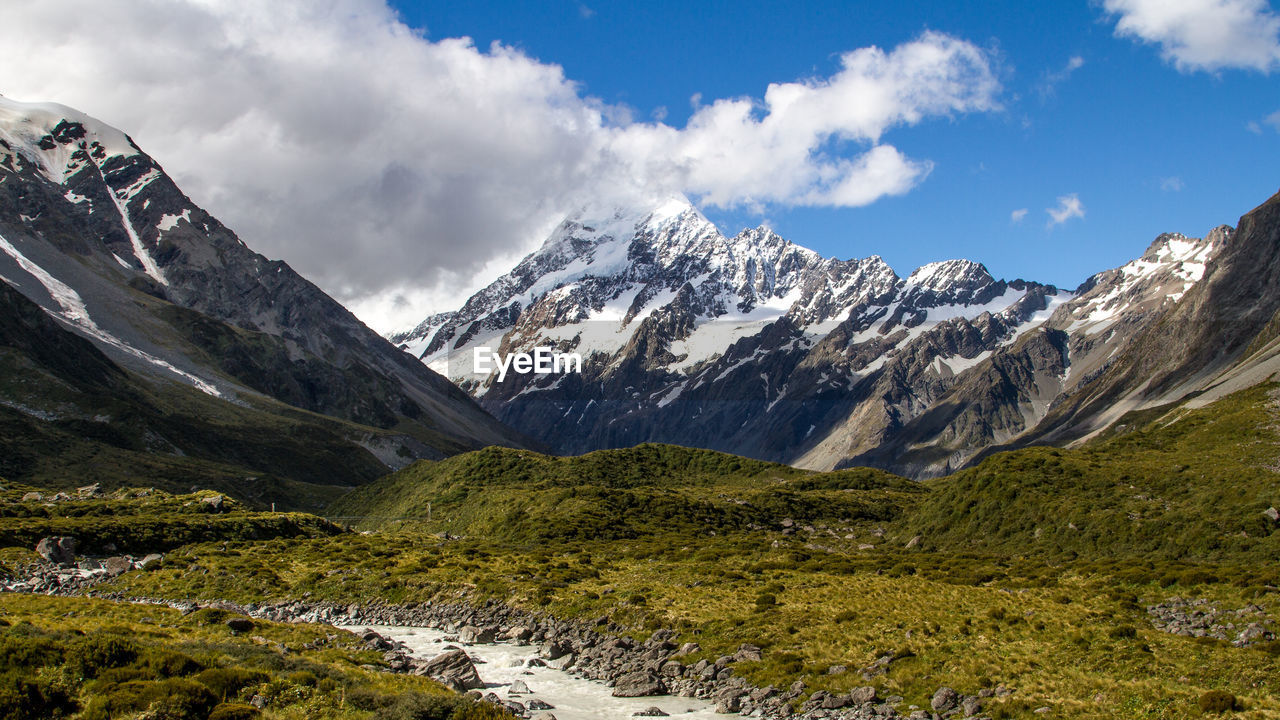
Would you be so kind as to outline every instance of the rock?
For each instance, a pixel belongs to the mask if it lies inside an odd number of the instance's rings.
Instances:
[[[545,710],[554,709],[554,707],[548,703],[539,699],[535,698],[530,700],[528,707],[531,710]]]
[[[905,548],[910,549],[915,547],[919,544],[923,537],[917,535],[912,538],[906,543]]]
[[[420,667],[420,672],[460,692],[484,687],[472,661],[462,649],[456,649],[444,653],[435,657]]]
[[[77,495],[82,498],[85,498],[97,496],[101,487],[99,483],[94,483],[94,484],[77,488]]]
[[[114,556],[106,559],[105,564],[105,568],[109,576],[117,576],[133,569],[133,562],[127,558],[119,556]]]
[[[633,716],[644,717],[663,717],[670,715],[654,705],[644,710],[633,713]]]
[[[846,707],[851,703],[849,695],[833,695],[827,694],[821,701],[820,707],[824,709],[838,709]]]
[[[521,695],[530,694],[530,689],[524,681],[517,679],[512,682],[507,693],[510,695]]]
[[[737,688],[727,688],[715,694],[712,699],[716,702],[715,709],[717,713],[730,714],[739,712],[742,708],[743,702],[748,696]]]
[[[696,653],[701,651],[701,646],[695,642],[688,642],[683,644],[675,654],[677,657]]]
[[[491,627],[481,628],[474,626],[465,626],[458,629],[458,636],[460,641],[467,644],[486,644],[495,642],[497,634],[496,629]]]
[[[43,500],[43,495],[39,492],[32,491],[24,494],[21,499],[24,502],[37,502]]]
[[[965,717],[971,717],[976,715],[982,710],[982,702],[978,697],[965,697],[961,704],[962,712]]]
[[[509,700],[502,703],[511,713],[517,717],[524,717],[526,713],[526,709],[525,706],[518,702]]]
[[[50,536],[42,539],[36,544],[35,552],[48,561],[55,564],[74,563],[75,557],[76,541],[74,537],[66,536]]]
[[[554,714],[547,712],[541,712],[529,719],[532,720],[558,720]]]
[[[163,555],[156,553],[152,553],[145,556],[139,561],[137,563],[137,568],[144,570],[148,569],[154,565],[157,565],[163,561]]]
[[[249,702],[251,706],[259,710],[265,709],[267,706],[267,701],[263,696],[255,694],[252,697]]]
[[[826,674],[831,675],[835,675],[842,674],[847,672],[847,666],[843,665],[833,665],[828,667]]]
[[[203,498],[201,500],[209,509],[215,512],[219,512],[223,510],[224,504],[224,498],[221,494]]]
[[[749,644],[742,644],[733,657],[733,661],[741,662],[758,661],[762,660],[762,652],[760,647]]]
[[[647,671],[642,671],[624,674],[616,680],[612,694],[615,697],[639,697],[666,694],[666,688],[662,680],[652,673]]]
[[[544,642],[539,649],[539,654],[543,657],[549,660],[556,660],[571,653],[572,649],[567,643],[557,640]]]
[[[1263,511],[1262,513],[1265,517],[1273,522],[1280,522],[1280,510],[1273,506]]]
[[[877,692],[875,688],[871,686],[865,686],[852,689],[849,694],[851,702],[855,704],[867,704],[875,702],[877,698]]]
[[[255,626],[254,622],[247,618],[239,617],[226,620],[225,624],[233,633],[240,634],[252,630]]]
[[[944,713],[956,707],[959,702],[960,698],[959,694],[951,688],[947,687],[941,687],[932,696],[930,705],[935,712]]]

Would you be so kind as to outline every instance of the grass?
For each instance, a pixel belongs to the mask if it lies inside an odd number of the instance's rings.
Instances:
[[[427,718],[473,720],[506,717],[489,706],[470,703],[428,679],[380,672],[381,653],[364,649],[355,635],[323,625],[279,624],[256,620],[250,632],[236,635],[223,622],[230,614],[208,609],[185,615],[166,607],[132,605],[92,599],[8,595],[0,609],[0,715],[14,720],[68,718],[88,720],[145,715],[168,720],[231,718],[365,720],[371,718],[393,718],[409,697],[444,710]],[[267,708],[260,713],[247,704],[255,695],[267,699]]]
[[[30,549],[44,536],[68,535],[77,538],[78,553],[91,555],[136,554],[163,552],[182,545],[217,540],[260,540],[320,536],[341,533],[342,529],[316,516],[300,513],[272,513],[247,510],[234,500],[210,491],[177,496],[154,489],[117,490],[104,498],[77,498],[51,502],[52,492],[46,491],[42,500],[23,501],[23,497],[35,489],[28,486],[7,484],[0,492],[0,546]],[[220,507],[216,509],[205,500],[221,498]]]

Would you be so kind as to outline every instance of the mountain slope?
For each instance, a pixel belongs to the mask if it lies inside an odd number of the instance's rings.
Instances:
[[[1232,238],[1231,228],[1216,228],[1202,239],[1162,234],[1138,260],[1088,279],[1073,294],[1026,280],[998,281],[980,264],[965,259],[931,263],[900,279],[879,257],[844,261],[821,257],[760,227],[725,238],[683,198],[673,198],[650,210],[583,212],[565,221],[540,248],[453,313],[437,314],[392,340],[458,382],[495,415],[562,454],[654,441],[685,444],[819,469],[864,464],[915,477],[939,476],[964,465],[987,449],[1030,436],[1050,412],[1115,367],[1117,358],[1196,286]],[[582,373],[562,375],[475,373],[471,354],[480,346],[505,354],[543,347],[584,355]]]
[[[64,106],[26,104],[0,98],[0,277],[67,328],[89,340],[113,362],[156,387],[178,384],[217,400],[213,414],[222,422],[244,409],[296,416],[295,408],[342,420],[338,425],[317,420],[365,457],[333,468],[333,482],[347,485],[369,475],[354,468],[369,460],[385,470],[400,467],[416,457],[437,457],[494,443],[521,444],[521,438],[488,415],[456,387],[397,350],[283,262],[268,261],[245,246],[232,232],[191,202],[155,162],[121,132]]]

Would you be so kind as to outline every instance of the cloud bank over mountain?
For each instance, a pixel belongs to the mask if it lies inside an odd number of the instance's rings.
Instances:
[[[85,0],[55,0],[10,8],[0,33],[9,58],[0,74],[0,93],[19,100],[52,100],[83,108],[133,133],[198,201],[229,223],[253,246],[288,260],[367,318],[420,317],[423,305],[450,304],[477,273],[490,277],[532,246],[566,212],[587,202],[609,203],[683,191],[708,206],[762,208],[768,205],[854,207],[910,191],[930,173],[930,159],[913,157],[885,139],[894,130],[934,118],[997,110],[1001,88],[991,53],[963,39],[931,31],[891,49],[869,47],[848,51],[833,75],[771,84],[756,97],[719,98],[701,103],[683,127],[633,120],[629,111],[588,96],[560,68],[503,45],[479,48],[466,38],[433,38],[404,24],[382,0],[249,2],[145,1],[103,7]]]

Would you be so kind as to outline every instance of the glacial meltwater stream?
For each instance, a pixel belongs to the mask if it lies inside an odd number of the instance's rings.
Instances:
[[[631,698],[615,698],[607,685],[573,676],[552,666],[530,667],[528,661],[537,657],[535,645],[520,646],[509,643],[482,644],[444,643],[445,633],[434,629],[415,627],[367,625],[346,627],[356,633],[368,627],[387,637],[405,643],[416,658],[429,659],[443,652],[445,646],[451,644],[462,648],[474,659],[484,661],[475,665],[486,686],[481,692],[495,694],[504,701],[513,700],[528,708],[534,698],[554,707],[548,711],[559,720],[628,720],[638,713],[655,706],[673,717],[695,719],[726,719],[740,716],[716,713],[709,702],[693,698],[666,696]],[[521,680],[529,688],[529,693],[511,694],[511,684]],[[529,717],[535,716],[542,711],[530,710]]]

